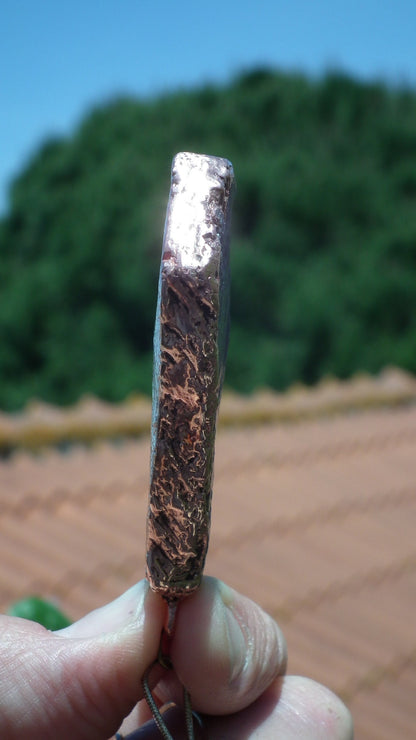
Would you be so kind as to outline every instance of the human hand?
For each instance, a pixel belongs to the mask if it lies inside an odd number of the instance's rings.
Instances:
[[[115,733],[125,716],[121,731],[138,740],[159,740],[159,732],[150,720],[139,680],[156,656],[166,611],[166,603],[149,589],[146,581],[141,581],[117,600],[93,612],[64,630],[52,634],[36,623],[14,617],[0,616],[0,737],[15,740],[103,740]],[[200,589],[181,603],[177,613],[170,654],[177,673],[156,669],[152,672],[153,694],[159,703],[181,700],[181,682],[189,689],[194,709],[203,714],[204,736],[218,740],[262,739],[345,740],[352,738],[352,726],[349,713],[340,700],[327,689],[308,679],[283,675],[286,663],[286,649],[283,636],[274,621],[255,604],[215,579],[205,577]],[[184,737],[182,710],[170,709],[164,716],[175,738]]]

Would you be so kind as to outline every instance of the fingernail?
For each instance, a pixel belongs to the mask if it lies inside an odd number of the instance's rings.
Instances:
[[[235,592],[222,582],[219,582],[219,590],[222,602],[225,608],[224,610],[226,629],[230,655],[231,667],[230,683],[234,682],[241,674],[247,662],[249,650],[248,651],[249,638],[248,634],[244,631],[244,627],[237,618],[234,610]]]
[[[149,588],[147,580],[142,580],[129,589],[118,598],[106,605],[95,610],[70,626],[54,634],[69,637],[92,637],[111,632],[117,632],[131,628],[138,629],[144,617],[144,602]]]

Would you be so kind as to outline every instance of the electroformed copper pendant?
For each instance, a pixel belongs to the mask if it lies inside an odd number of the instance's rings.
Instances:
[[[197,589],[201,580],[209,539],[216,420],[224,374],[228,337],[229,297],[229,230],[232,192],[234,179],[232,165],[228,160],[217,157],[181,152],[173,159],[171,188],[167,212],[160,275],[154,342],[154,360],[151,479],[147,529],[147,575],[151,588],[160,593],[171,603]]]
[[[234,180],[232,164],[227,160],[217,157],[181,152],[173,159],[171,188],[167,212],[161,264],[154,341],[154,362],[150,492],[147,525],[147,575],[151,588],[162,595],[168,603],[167,621],[161,636],[158,658],[147,668],[142,678],[143,692],[160,733],[165,740],[173,739],[150,689],[152,670],[157,663],[169,671],[173,669],[169,654],[177,605],[181,598],[193,592],[200,585],[209,539],[216,422],[224,374],[228,339],[229,307],[229,233],[231,201]],[[189,691],[183,685],[183,701],[187,739],[194,740],[194,723],[202,724],[192,709]]]

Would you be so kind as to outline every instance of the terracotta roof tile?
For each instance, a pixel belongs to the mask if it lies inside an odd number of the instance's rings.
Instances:
[[[214,489],[212,538],[205,572],[219,576],[261,603],[281,624],[289,643],[289,671],[308,675],[330,686],[343,697],[353,711],[357,736],[363,739],[414,738],[414,698],[416,694],[416,537],[416,410],[415,406],[356,412],[298,422],[221,429],[218,435]],[[13,601],[32,593],[54,598],[73,619],[114,597],[143,575],[145,523],[149,472],[149,438],[113,445],[103,442],[90,448],[75,447],[65,454],[48,449],[35,456],[21,451],[0,463],[0,605],[3,610]],[[335,391],[329,387],[326,397]]]

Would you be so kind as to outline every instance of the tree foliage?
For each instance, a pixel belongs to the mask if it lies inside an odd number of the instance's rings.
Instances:
[[[337,72],[313,82],[302,76],[259,69],[242,74],[225,88],[211,86],[168,94],[154,100],[116,99],[90,112],[71,137],[46,141],[11,187],[9,210],[0,223],[0,407],[18,409],[33,395],[57,403],[69,403],[86,391],[116,401],[133,391],[150,392],[153,330],[159,260],[172,156],[182,150],[206,152],[228,157],[233,162],[238,183],[233,216],[232,267],[232,323],[226,385],[245,392],[264,385],[279,389],[299,380],[310,383],[329,373],[343,378],[358,370],[376,371],[390,362],[416,372],[416,98],[410,89],[393,90],[380,83],[364,84]]]
[[[67,616],[52,602],[36,596],[31,596],[14,603],[7,612],[10,616],[18,617],[36,622],[42,625],[47,629],[53,631],[59,630],[69,626],[71,622]]]

